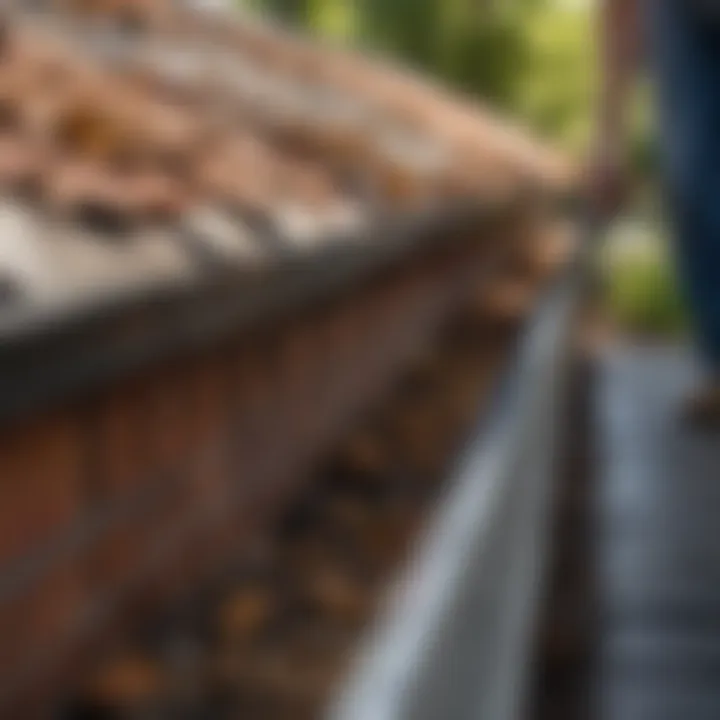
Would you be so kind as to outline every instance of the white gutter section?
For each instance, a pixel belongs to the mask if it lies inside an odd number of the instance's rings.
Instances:
[[[534,629],[548,548],[548,518],[554,483],[555,455],[564,404],[572,320],[584,281],[578,267],[544,299],[528,329],[498,415],[468,447],[452,485],[405,576],[360,651],[354,670],[327,714],[327,720],[509,720],[519,717],[523,707]]]

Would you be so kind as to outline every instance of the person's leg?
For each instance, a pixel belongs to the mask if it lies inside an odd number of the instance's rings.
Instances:
[[[675,195],[669,195],[673,206],[675,235],[675,252],[683,293],[690,311],[691,320],[703,368],[713,381],[720,382],[720,227],[708,217],[710,208]]]
[[[657,78],[661,113],[661,133],[667,187],[676,233],[675,249],[683,288],[690,310],[702,356],[710,372],[720,379],[720,28],[702,22],[689,7],[690,3],[674,0],[649,0],[648,11],[652,60]]]

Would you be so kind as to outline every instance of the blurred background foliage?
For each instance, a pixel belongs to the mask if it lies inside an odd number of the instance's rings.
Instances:
[[[587,139],[590,120],[594,62],[591,35],[592,10],[589,0],[400,0],[238,0],[272,14],[286,22],[338,40],[393,56],[463,91],[486,100],[524,119],[539,132],[573,150],[583,147]]]
[[[538,133],[578,155],[587,147],[591,130],[596,67],[593,26],[594,0],[236,0],[269,13],[283,22],[341,42],[389,55],[468,94],[483,99],[525,121]],[[647,122],[647,98],[641,92],[632,144],[632,161],[645,179],[656,173],[655,144]]]
[[[486,101],[527,123],[534,131],[581,159],[591,139],[596,66],[594,23],[596,0],[236,0],[291,24],[334,41],[390,56],[471,96]],[[629,156],[638,182],[637,200],[628,213],[641,218],[630,233],[624,232],[621,245],[640,245],[648,250],[613,262],[608,303],[620,323],[634,331],[673,332],[683,325],[683,313],[661,241],[663,217],[648,199],[656,196],[657,156],[647,88],[639,88]],[[649,234],[656,240],[647,244],[643,238]]]

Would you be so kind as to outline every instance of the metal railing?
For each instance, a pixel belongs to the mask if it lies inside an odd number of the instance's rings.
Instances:
[[[360,652],[354,671],[327,715],[332,720],[510,720],[521,713],[531,655],[534,626],[548,546],[548,520],[557,447],[566,391],[573,319],[587,281],[589,242],[582,242],[575,265],[541,303],[524,336],[515,367],[509,372],[497,410],[469,444],[443,503],[408,570]]]

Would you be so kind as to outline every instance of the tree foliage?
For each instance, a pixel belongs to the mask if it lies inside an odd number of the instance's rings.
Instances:
[[[484,98],[526,119],[541,132],[572,147],[580,147],[587,134],[591,95],[593,58],[588,3],[556,0],[246,0],[275,14],[285,21],[304,26],[314,31],[338,36],[359,46],[387,53],[468,93]]]

